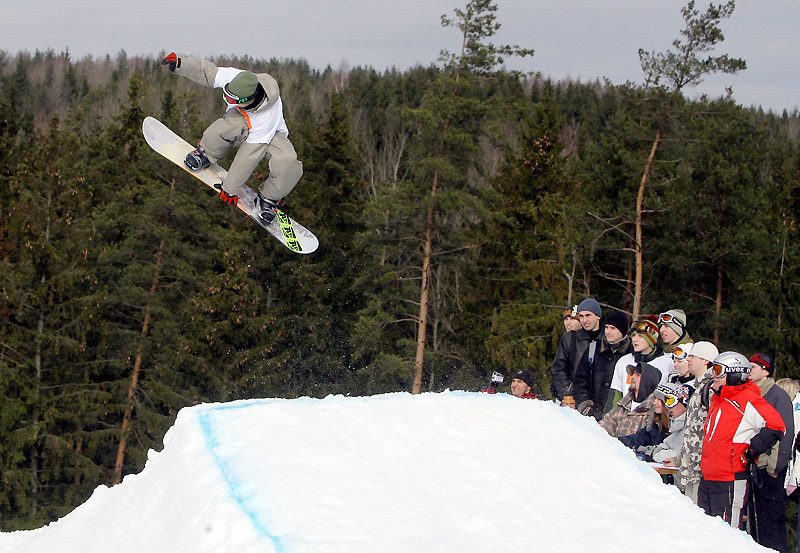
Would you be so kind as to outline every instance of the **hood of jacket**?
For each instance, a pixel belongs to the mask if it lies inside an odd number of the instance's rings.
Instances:
[[[636,364],[641,367],[642,374],[638,389],[634,397],[634,401],[641,404],[649,395],[653,394],[661,379],[662,375],[658,369],[647,363],[640,362]]]

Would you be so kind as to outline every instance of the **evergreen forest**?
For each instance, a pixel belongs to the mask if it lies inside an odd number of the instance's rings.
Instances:
[[[689,334],[749,355],[762,350],[776,356],[778,377],[800,378],[800,234],[800,114],[739,105],[730,93],[690,100],[683,83],[666,84],[643,52],[643,83],[556,81],[503,70],[503,58],[533,53],[518,47],[491,45],[493,11],[474,0],[467,6],[484,6],[481,30],[466,24],[469,9],[442,23],[464,33],[464,48],[434,64],[401,71],[356,67],[314,69],[302,60],[220,56],[213,62],[271,74],[279,83],[291,139],[305,167],[285,210],[320,237],[320,250],[308,256],[294,255],[202,184],[149,149],[140,132],[143,118],[154,115],[193,144],[225,108],[219,93],[177,76],[155,59],[118,54],[74,60],[69,52],[0,53],[0,531],[37,527],[68,513],[101,484],[111,485],[142,469],[149,449],[157,449],[180,408],[201,403],[253,398],[481,389],[493,371],[533,370],[539,395],[549,397],[549,366],[563,330],[562,310],[590,296],[599,300],[608,315],[616,309],[637,317],[677,308],[687,312]],[[263,162],[249,181],[254,186],[268,175]]]

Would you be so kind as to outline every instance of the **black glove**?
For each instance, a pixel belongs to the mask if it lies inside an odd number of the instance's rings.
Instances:
[[[161,62],[162,65],[168,65],[170,70],[174,72],[178,68],[181,66],[181,58],[177,57],[176,52],[172,52],[166,56]]]
[[[759,454],[755,452],[752,448],[748,447],[742,454],[740,459],[741,463],[745,466],[756,462],[759,456]]]
[[[593,400],[584,400],[577,406],[577,410],[583,415],[588,415],[594,404]]]

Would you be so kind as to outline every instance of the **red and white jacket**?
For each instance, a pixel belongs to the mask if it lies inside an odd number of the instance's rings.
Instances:
[[[768,451],[784,434],[785,428],[782,418],[776,410],[761,397],[760,390],[756,384],[749,382],[738,386],[723,386],[720,394],[713,394],[705,427],[705,435],[703,441],[700,467],[704,479],[715,481],[731,481],[747,477],[746,466],[742,461],[742,454],[750,447],[758,454]]]

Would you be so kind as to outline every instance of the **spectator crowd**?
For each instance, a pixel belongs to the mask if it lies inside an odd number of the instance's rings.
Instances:
[[[787,378],[777,380],[774,357],[761,351],[746,355],[736,351],[720,351],[712,341],[694,340],[688,331],[686,312],[676,308],[631,322],[626,314],[618,311],[604,315],[599,301],[589,298],[563,312],[565,329],[550,369],[552,395],[559,404],[593,418],[611,436],[635,451],[638,458],[654,463],[662,473],[675,473],[664,477],[710,516],[719,516],[736,528],[748,531],[757,543],[781,552],[788,552],[785,512],[787,497],[800,493],[800,463],[794,463],[799,445],[795,433],[800,427],[800,383]],[[533,374],[525,369],[515,373],[511,385],[513,395],[535,399]]]

